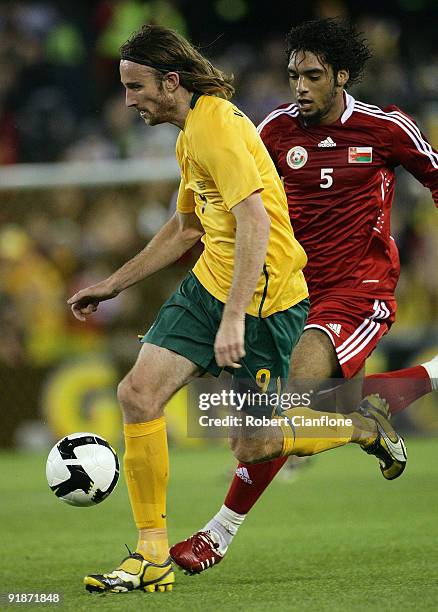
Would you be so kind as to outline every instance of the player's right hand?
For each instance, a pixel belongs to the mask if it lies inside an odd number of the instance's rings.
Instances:
[[[241,368],[240,359],[245,356],[244,340],[245,326],[244,314],[239,317],[228,316],[224,314],[219,327],[215,340],[214,349],[216,361],[219,367],[231,367],[236,369]]]
[[[102,282],[79,291],[67,300],[67,302],[71,307],[73,315],[80,321],[86,321],[86,317],[96,311],[100,302],[110,299],[117,296],[118,292],[113,289],[110,289],[104,281]]]

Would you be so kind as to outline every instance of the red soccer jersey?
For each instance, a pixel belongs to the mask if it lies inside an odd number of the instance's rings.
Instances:
[[[430,189],[438,206],[438,156],[411,118],[394,106],[383,109],[358,101],[345,92],[346,108],[340,119],[333,124],[305,127],[300,119],[296,104],[282,105],[268,115],[258,128],[262,138],[283,180],[295,235],[306,251],[309,260],[304,272],[311,293],[342,288],[348,291],[371,294],[376,297],[388,297],[393,294],[399,275],[398,251],[390,232],[390,213],[394,195],[395,167],[401,164],[425,186]]]

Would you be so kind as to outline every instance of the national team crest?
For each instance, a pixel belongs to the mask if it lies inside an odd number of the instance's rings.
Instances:
[[[286,160],[288,165],[293,169],[299,169],[303,167],[307,162],[308,156],[307,150],[303,147],[299,146],[295,146],[289,150],[286,156]]]

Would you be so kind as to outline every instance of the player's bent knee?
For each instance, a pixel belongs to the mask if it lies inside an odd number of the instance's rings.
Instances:
[[[234,455],[235,457],[235,451],[239,443],[239,439],[237,437],[231,436],[229,438],[229,444],[230,448]]]
[[[230,441],[230,447],[236,459],[241,463],[245,463],[249,464],[258,462],[264,458],[265,450],[265,445],[258,443],[245,441],[237,438],[232,438]]]
[[[129,383],[127,379],[129,377],[126,377],[119,382],[117,389],[117,398],[120,405],[124,410],[129,405],[130,401],[130,387]]]
[[[130,421],[144,422],[149,421],[162,416],[162,408],[158,405],[152,394],[147,393],[146,389],[138,388],[135,384],[131,372],[119,384],[117,390],[117,397],[125,417],[129,417]]]

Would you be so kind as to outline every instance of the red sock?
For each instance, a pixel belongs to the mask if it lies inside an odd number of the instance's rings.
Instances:
[[[281,457],[270,461],[251,465],[239,464],[224,502],[225,506],[231,510],[239,514],[247,514],[287,460],[289,457]]]
[[[389,403],[390,412],[394,414],[403,410],[416,400],[432,391],[431,382],[428,374],[426,370],[423,366],[419,365],[413,367],[391,372],[366,376],[363,385],[363,395],[365,396],[373,393],[377,393]]]

